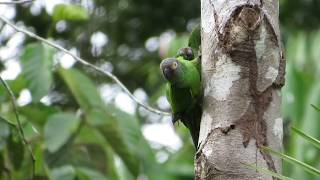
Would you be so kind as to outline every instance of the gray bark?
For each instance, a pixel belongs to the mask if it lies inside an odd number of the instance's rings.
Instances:
[[[284,83],[285,63],[282,51],[278,18],[279,8],[277,0],[201,0],[202,68],[202,78],[204,91],[203,110],[198,148],[195,161],[196,179],[219,179],[223,180],[236,179],[275,179],[270,176],[247,168],[244,164],[252,164],[277,172],[281,172],[281,160],[267,152],[261,150],[261,146],[267,146],[277,151],[282,151],[282,138],[283,134],[281,112],[281,95],[280,90]]]

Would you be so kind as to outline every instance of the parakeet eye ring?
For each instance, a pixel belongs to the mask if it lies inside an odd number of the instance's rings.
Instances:
[[[172,67],[172,69],[176,69],[178,65],[177,62],[173,62]]]

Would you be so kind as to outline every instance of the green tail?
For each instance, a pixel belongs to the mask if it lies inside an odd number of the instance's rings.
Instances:
[[[182,123],[188,128],[193,141],[193,143],[196,149],[198,149],[198,143],[200,127],[201,117],[202,113],[202,109],[200,105],[195,106],[192,110],[188,111],[181,115],[182,116],[181,119]]]

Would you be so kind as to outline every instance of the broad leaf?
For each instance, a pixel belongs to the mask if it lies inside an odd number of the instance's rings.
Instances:
[[[24,150],[25,148],[23,143],[22,142],[20,137],[19,136],[17,131],[12,128],[13,132],[17,132],[15,133],[10,135],[10,136],[7,143],[7,147],[9,155],[11,162],[13,165],[14,169],[19,170],[22,165],[22,164],[24,157]]]
[[[75,21],[80,21],[87,20],[89,17],[87,10],[83,7],[78,5],[76,5],[59,4],[55,6],[53,10],[53,17],[54,21],[64,20]]]
[[[65,82],[72,93],[74,97],[78,103],[85,112],[87,112],[95,108],[95,107],[104,108],[103,106],[104,104],[95,86],[91,80],[85,75],[79,71],[75,69],[70,69],[66,70],[61,68],[59,71],[59,73],[62,77]]]
[[[61,146],[65,144],[70,137],[76,130],[79,124],[80,120],[72,114],[68,113],[58,113],[60,114],[55,114],[49,117],[48,121],[47,122],[44,127],[44,138],[45,142],[44,142],[50,153],[51,152],[52,153],[58,150]]]
[[[141,165],[143,173],[157,180],[168,179],[167,175],[156,161],[153,152],[144,138],[140,130],[137,119],[133,116],[128,114],[109,104],[107,105],[103,102],[97,90],[91,80],[79,71],[73,69],[65,70],[60,68],[59,72],[69,87],[76,100],[84,111],[88,121],[92,126],[96,127],[105,138],[115,153],[118,154],[130,172],[135,176],[139,175]]]
[[[106,173],[104,173],[108,175],[108,178],[110,178],[114,180],[118,180],[118,171],[116,167],[115,166],[114,155],[115,155],[111,148],[107,143],[106,140],[100,131],[99,131],[95,128],[87,126],[83,126],[77,137],[75,141],[75,144],[87,144],[86,147],[88,149],[87,152],[90,153],[91,158],[90,159],[94,161],[101,162],[101,161],[101,157],[105,157],[106,158],[102,162],[105,163],[106,169]],[[89,147],[95,147],[92,145],[98,145],[102,147],[104,147],[105,151],[104,155],[102,156],[97,156],[99,154],[95,152]],[[96,156],[100,159],[94,159]],[[91,168],[94,166],[90,166]]]
[[[36,103],[38,104],[29,104],[25,106],[19,107],[19,110],[20,114],[21,114],[27,118],[27,120],[38,125],[39,125],[43,126],[45,123],[48,117],[58,112],[59,111],[57,107],[51,106],[46,106],[40,103]]]
[[[80,167],[76,169],[77,173],[77,177],[81,180],[107,180],[107,179],[104,175],[99,172],[92,169],[91,169],[84,167]]]
[[[16,125],[16,120],[15,119],[11,120],[8,119],[1,116],[0,115],[0,120],[1,122],[5,122],[10,125],[14,125],[12,126]]]
[[[137,176],[139,172],[139,162],[136,156],[128,144],[125,138],[126,132],[122,131],[118,121],[119,121],[118,117],[112,114],[113,112],[112,110],[108,110],[102,100],[95,86],[90,79],[83,74],[79,71],[74,69],[65,70],[60,68],[59,72],[62,77],[65,81],[72,93],[74,97],[84,111],[89,123],[93,125],[93,126],[97,126],[113,149],[115,153],[117,153],[125,163],[130,172]]]
[[[76,171],[75,170],[71,165],[64,165],[66,166],[57,167],[59,168],[52,169],[50,173],[51,177],[52,180],[74,180],[75,178]]]
[[[144,138],[140,130],[139,124],[137,123],[138,121],[135,116],[129,114],[122,111],[110,104],[108,104],[106,110],[112,115],[113,119],[115,119],[119,122],[119,126],[120,130],[123,134],[126,144],[128,144],[129,148],[139,160],[142,166],[142,173],[147,175],[150,178],[154,180],[160,180],[164,179],[168,180],[172,179],[168,176],[168,172],[166,172],[165,168],[160,165],[156,160],[153,152],[146,140]],[[108,132],[108,124],[98,126],[98,128],[103,134],[107,136],[108,134],[113,132]]]
[[[75,139],[75,143],[84,144],[92,144],[103,145],[107,143],[104,137],[103,136],[96,128],[88,126],[83,126],[78,134],[77,133],[77,138]]]
[[[22,70],[22,74],[26,82],[26,86],[31,92],[32,98],[34,102],[38,102],[41,98],[49,93],[53,80],[52,76],[52,72],[53,57],[55,50],[52,48],[40,43],[31,43],[26,46],[22,54],[21,58]]]

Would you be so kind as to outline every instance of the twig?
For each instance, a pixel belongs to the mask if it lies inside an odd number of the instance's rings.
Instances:
[[[21,4],[28,3],[33,1],[35,0],[20,0],[16,1],[0,1],[0,4],[8,4],[6,5],[15,4]]]
[[[36,39],[43,42],[48,45],[57,49],[73,57],[75,60],[83,65],[88,67],[105,75],[109,77],[110,78],[122,88],[129,96],[132,100],[133,100],[140,106],[151,112],[161,115],[170,115],[170,113],[156,109],[150,106],[145,104],[136,98],[125,86],[115,75],[96,66],[79,57],[78,56],[73,54],[69,51],[61,46],[58,45],[35,34],[29,31],[19,27],[10,22],[9,20],[4,17],[0,16],[0,19],[17,31],[25,34],[32,38]]]
[[[31,157],[32,161],[32,179],[34,179],[35,173],[35,157],[32,151],[32,149],[30,145],[27,141],[24,134],[21,123],[19,117],[18,111],[17,109],[16,98],[10,87],[6,82],[5,79],[4,81],[0,75],[0,80],[3,85],[8,93],[9,94],[12,105],[16,120],[17,126],[16,126],[18,130],[19,134],[20,137],[22,141],[27,148]]]

